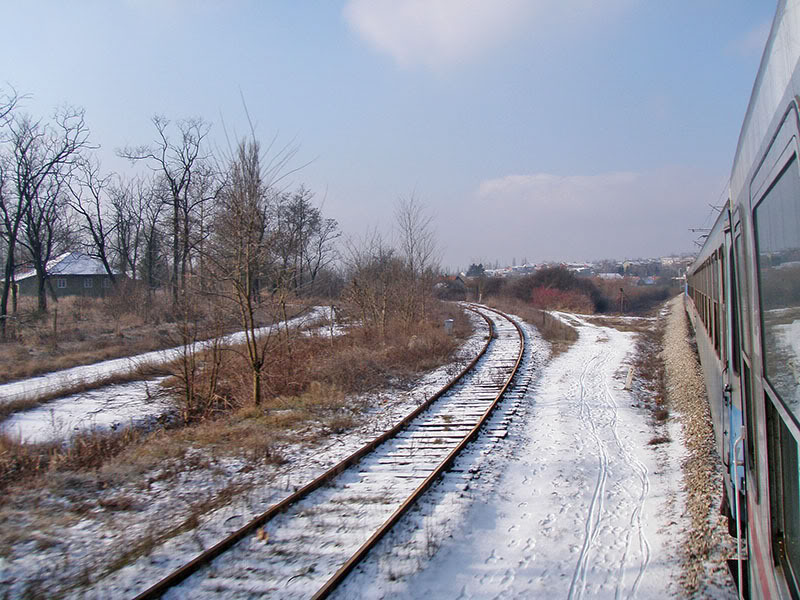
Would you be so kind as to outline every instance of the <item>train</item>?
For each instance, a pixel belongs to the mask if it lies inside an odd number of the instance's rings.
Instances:
[[[695,328],[697,348],[705,378],[717,450],[722,462],[724,475],[723,508],[728,517],[730,533],[736,538],[737,555],[731,564],[741,599],[800,599],[800,299],[800,46],[800,0],[779,0],[738,141],[727,190],[727,199],[686,277],[686,307]]]

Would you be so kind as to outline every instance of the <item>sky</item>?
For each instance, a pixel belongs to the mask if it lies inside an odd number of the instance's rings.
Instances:
[[[262,143],[297,148],[291,167],[299,168],[284,184],[311,188],[325,215],[337,219],[345,236],[356,242],[376,230],[390,240],[398,201],[415,197],[433,218],[444,268],[464,268],[473,262],[508,263],[650,257],[696,251],[694,228],[709,227],[723,198],[740,129],[775,8],[775,0],[673,0],[340,0],[295,2],[288,0],[32,0],[5,3],[0,48],[0,87],[29,95],[22,108],[44,118],[64,104],[83,107],[104,169],[123,173],[132,168],[115,154],[118,149],[154,141],[153,115],[173,119],[201,117],[213,125],[209,139],[215,150],[224,152],[232,141],[249,133],[248,114]]]

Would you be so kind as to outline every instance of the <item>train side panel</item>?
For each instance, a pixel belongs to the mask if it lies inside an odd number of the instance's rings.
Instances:
[[[800,0],[780,0],[744,121],[731,174],[727,224],[722,238],[713,230],[688,276],[694,321],[698,322],[698,345],[708,385],[720,453],[728,466],[725,486],[743,488],[747,510],[736,516],[738,526],[744,533],[744,554],[747,574],[749,598],[800,598],[800,589],[800,353],[800,126],[797,100],[800,93]],[[714,282],[707,273],[716,256],[720,260],[723,285],[719,291],[728,316],[723,322],[727,351],[719,354],[713,301],[708,294],[696,294],[696,289]],[[744,431],[740,441],[735,427],[743,420]]]

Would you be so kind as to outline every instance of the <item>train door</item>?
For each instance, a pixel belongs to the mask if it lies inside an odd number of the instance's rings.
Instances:
[[[753,313],[751,371],[752,396],[758,428],[759,403],[763,403],[765,449],[768,468],[766,474],[768,510],[763,506],[761,514],[768,515],[769,539],[768,545],[778,579],[793,597],[798,597],[800,578],[800,487],[798,445],[800,437],[800,280],[800,161],[798,157],[798,125],[796,109],[792,106],[785,118],[751,184],[751,195],[754,262],[750,279],[759,308]]]
[[[732,534],[741,533],[744,526],[744,509],[746,504],[743,500],[745,487],[743,415],[743,405],[741,393],[738,323],[738,306],[737,281],[735,275],[736,260],[730,214],[728,213],[723,246],[720,250],[720,276],[722,283],[722,298],[721,307],[723,323],[721,329],[721,355],[723,359],[723,397],[724,449],[725,464],[729,472],[734,494],[730,499],[733,519],[738,525]]]
[[[751,315],[750,290],[746,274],[749,270],[747,257],[745,253],[740,212],[736,210],[734,217],[731,275],[732,306],[731,313],[731,367],[733,371],[735,387],[732,391],[733,396],[738,399],[742,414],[742,421],[745,429],[744,436],[744,461],[747,473],[745,477],[753,482],[750,488],[756,503],[760,502],[760,487],[758,483],[759,471],[757,449],[757,412],[753,401],[751,387]]]

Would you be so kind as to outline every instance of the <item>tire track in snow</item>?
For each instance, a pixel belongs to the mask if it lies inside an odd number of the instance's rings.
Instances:
[[[605,487],[608,475],[608,457],[605,446],[599,435],[586,398],[586,378],[594,363],[599,359],[596,354],[588,361],[584,367],[579,380],[580,416],[582,424],[588,429],[598,448],[598,472],[594,490],[585,524],[585,532],[583,545],[581,549],[571,583],[568,596],[569,600],[577,599],[582,597],[586,582],[586,570],[592,545],[597,536],[604,506]]]
[[[642,558],[632,587],[626,598],[634,598],[650,561],[650,546],[644,531],[642,520],[642,512],[650,490],[650,484],[647,467],[632,454],[620,438],[617,426],[618,420],[618,406],[606,376],[604,383],[606,404],[613,410],[614,417],[613,424],[613,436],[620,453],[634,474],[635,473],[641,485],[641,490],[637,501],[637,505],[632,512],[629,523],[631,527],[626,534],[625,550],[620,562],[615,596],[616,600],[620,600],[624,582],[625,568],[630,548],[633,531],[635,529],[638,537],[640,554]]]
[[[618,429],[618,406],[609,382],[613,374],[605,373],[610,357],[602,352],[602,346],[597,345],[593,351],[593,356],[586,362],[579,379],[580,398],[579,415],[582,424],[596,444],[598,451],[598,472],[594,490],[585,522],[583,543],[572,578],[568,598],[574,600],[582,598],[586,590],[587,572],[594,547],[604,521],[613,517],[616,512],[620,519],[623,512],[629,508],[627,503],[621,502],[607,511],[604,498],[608,482],[609,470],[613,463],[608,444],[616,448],[615,454],[621,459],[623,477],[626,472],[636,477],[638,492],[630,509],[623,548],[617,569],[614,596],[616,600],[634,598],[650,562],[650,547],[644,531],[642,512],[651,487],[646,466],[634,456],[620,437]],[[626,594],[625,579],[634,536],[638,542],[639,565],[636,569],[636,577]],[[599,332],[600,328],[582,321],[583,328]],[[595,394],[599,404],[593,404],[588,399]],[[602,433],[610,433],[610,439],[606,442]],[[602,343],[602,338],[597,338],[596,344]]]

